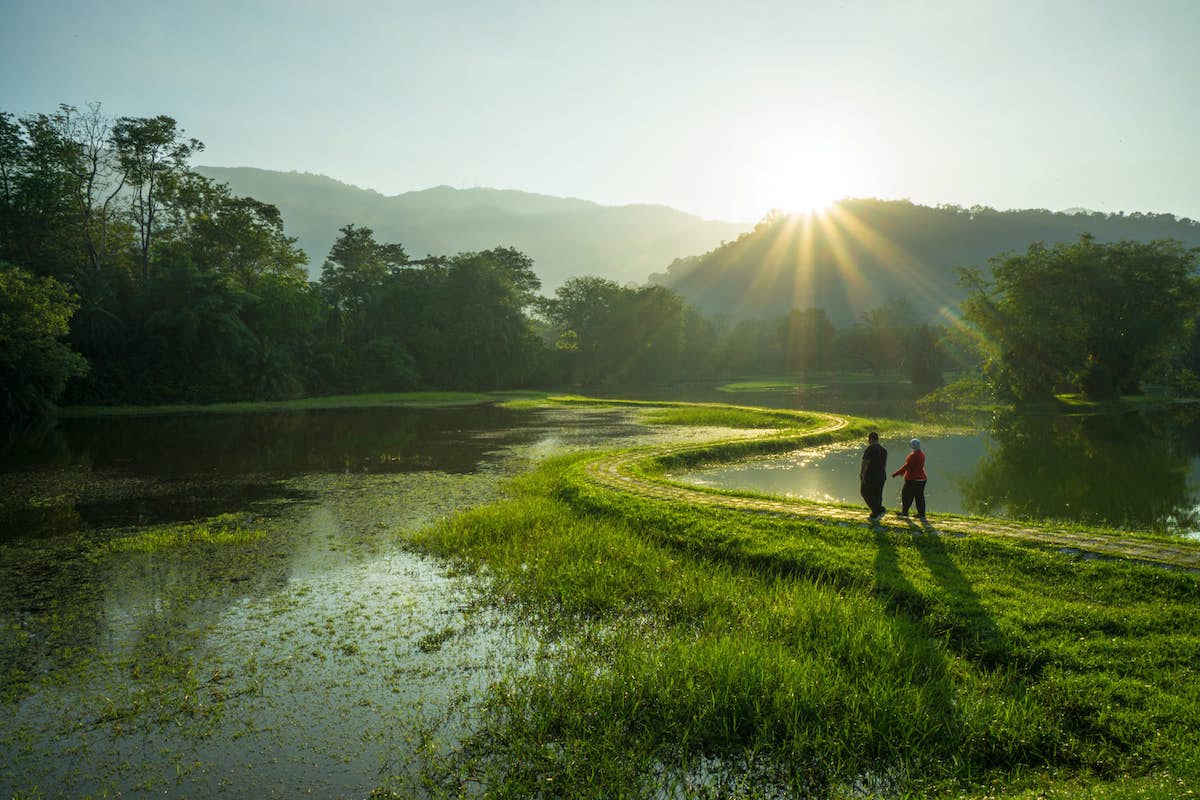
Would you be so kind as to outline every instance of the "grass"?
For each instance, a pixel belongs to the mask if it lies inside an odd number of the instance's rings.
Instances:
[[[412,535],[411,544],[491,575],[496,596],[539,620],[549,641],[561,640],[542,667],[494,686],[464,746],[426,762],[422,787],[436,796],[458,796],[472,786],[493,797],[769,797],[782,796],[1187,798],[1200,784],[1200,576],[1119,561],[1075,561],[1045,550],[985,537],[917,536],[860,525],[818,524],[607,492],[584,479],[585,455],[551,461],[514,485],[511,500],[459,514],[444,523]]]
[[[531,399],[544,397],[547,393],[538,391],[514,391],[488,392],[414,392],[344,395],[297,399],[293,400],[200,404],[97,406],[68,406],[60,409],[60,416],[70,418],[84,418],[118,416],[145,416],[171,414],[219,413],[241,413],[263,411],[281,411],[368,407],[407,407],[426,408],[471,405],[518,399]]]
[[[183,548],[250,544],[262,538],[266,530],[261,525],[253,523],[236,514],[225,514],[205,520],[180,524],[155,526],[138,531],[130,535],[106,540],[96,545],[91,552],[93,556],[120,553],[156,553]]]
[[[824,388],[825,384],[820,383],[798,382],[792,379],[779,379],[775,380],[767,380],[745,381],[728,383],[718,387],[718,391],[733,393],[742,392],[791,392],[806,389],[810,390]]]
[[[600,408],[638,408],[644,410],[641,419],[646,424],[754,429],[801,430],[813,426],[820,417],[800,411],[743,406],[720,403],[652,401],[612,399],[600,399],[575,395],[547,395],[534,399],[522,399],[505,403],[506,407],[529,408],[552,406],[584,406]]]
[[[741,392],[791,392],[804,390],[808,391],[827,388],[831,384],[910,384],[910,380],[901,374],[891,371],[878,375],[869,371],[854,372],[846,371],[815,371],[801,377],[791,376],[769,376],[750,380],[731,382],[718,387],[719,391],[734,393]]]

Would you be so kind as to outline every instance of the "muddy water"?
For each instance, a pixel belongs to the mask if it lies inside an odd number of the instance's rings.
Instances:
[[[571,449],[662,439],[623,411],[515,411],[486,407],[431,411],[389,409],[65,422],[55,431],[9,445],[0,467],[0,795],[51,797],[117,796],[362,797],[389,777],[414,769],[417,756],[454,746],[456,713],[491,682],[537,658],[536,635],[481,599],[485,584],[406,550],[396,533],[498,497],[503,480],[547,455]],[[208,544],[192,541],[196,522],[239,534],[233,542]]]

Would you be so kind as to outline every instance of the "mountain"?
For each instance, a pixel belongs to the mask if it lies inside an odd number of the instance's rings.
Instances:
[[[279,206],[288,235],[296,236],[310,258],[309,271],[315,279],[341,227],[349,223],[374,229],[377,241],[402,244],[411,258],[511,246],[530,256],[547,293],[577,275],[598,275],[623,283],[643,283],[649,273],[663,268],[681,255],[703,252],[748,230],[748,224],[704,220],[664,206],[650,205],[606,206],[584,200],[489,188],[455,189],[446,185],[389,197],[314,174],[210,166],[195,168],[203,175],[228,184],[233,192]]]
[[[707,315],[724,315],[734,319],[768,317],[796,308],[824,308],[831,321],[840,326],[853,322],[862,312],[899,298],[906,298],[923,318],[951,314],[965,293],[958,283],[958,266],[986,267],[989,257],[1008,252],[1024,252],[1032,242],[1054,243],[1075,241],[1086,232],[1098,241],[1176,239],[1189,246],[1200,247],[1200,222],[1167,214],[1106,214],[1086,211],[1054,212],[1043,210],[999,211],[986,207],[920,206],[907,201],[845,200],[820,216],[770,216],[749,232],[702,255],[678,259],[663,273],[652,275],[649,281],[671,288]]]

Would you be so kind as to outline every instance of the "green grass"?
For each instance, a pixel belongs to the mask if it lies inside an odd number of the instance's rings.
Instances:
[[[642,418],[646,423],[664,425],[699,426],[757,429],[795,429],[813,425],[815,416],[784,410],[772,410],[710,404],[696,404],[684,406],[674,406],[647,411]]]
[[[910,384],[910,379],[898,373],[889,372],[879,375],[869,371],[856,372],[842,371],[816,371],[799,378],[795,376],[770,376],[747,380],[727,383],[718,387],[718,391],[733,393],[744,392],[782,392],[809,391],[827,388],[831,384]]]
[[[811,390],[825,388],[825,384],[819,383],[800,382],[790,379],[780,379],[776,380],[767,380],[745,381],[728,383],[718,387],[718,391],[733,393],[742,392],[792,392],[804,389]]]
[[[536,399],[526,399],[507,402],[506,407],[530,408],[552,406],[611,408],[634,408],[643,410],[642,421],[649,424],[689,426],[787,430],[808,428],[815,424],[819,417],[805,412],[718,403],[649,401],[595,398],[576,395],[547,395]]]
[[[143,416],[171,414],[217,413],[322,409],[368,407],[410,407],[423,408],[472,405],[523,398],[529,400],[546,396],[545,392],[533,391],[458,392],[429,392],[382,393],[331,396],[278,401],[218,403],[202,405],[186,404],[103,406],[68,406],[61,409],[60,416],[73,418],[119,416]]]
[[[860,525],[819,524],[618,494],[595,487],[584,478],[585,455],[557,459],[514,484],[511,500],[458,515],[445,523],[412,535],[411,544],[489,574],[497,597],[539,620],[548,641],[563,640],[542,665],[494,687],[463,747],[428,760],[421,778],[435,796],[457,796],[465,785],[481,786],[493,797],[650,797],[674,790],[691,797],[844,796],[865,785],[887,797],[1185,797],[1200,784],[1200,576],[1118,561],[1076,561],[1049,551],[985,537],[917,536]]]
[[[264,528],[236,514],[225,514],[205,520],[181,524],[156,526],[125,536],[104,541],[96,545],[90,553],[94,556],[116,553],[158,553],[163,551],[202,546],[216,547],[230,545],[243,545],[258,541],[264,534]]]

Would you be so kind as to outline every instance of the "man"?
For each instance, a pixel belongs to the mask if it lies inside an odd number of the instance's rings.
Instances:
[[[882,502],[884,484],[887,476],[886,465],[887,451],[879,442],[878,432],[870,432],[868,438],[868,445],[864,453],[860,469],[860,489],[861,495],[871,512],[869,520],[873,522],[882,517],[886,511]]]

